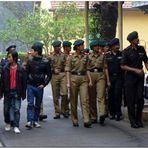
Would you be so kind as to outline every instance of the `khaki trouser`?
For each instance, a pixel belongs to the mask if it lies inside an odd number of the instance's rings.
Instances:
[[[80,95],[80,99],[81,107],[84,123],[88,123],[90,121],[89,114],[89,106],[88,89],[88,81],[86,76],[71,75],[71,86],[70,90],[71,94],[70,98],[71,104],[71,112],[72,122],[74,123],[78,123],[77,109],[78,99],[78,94]]]
[[[60,113],[64,113],[66,112],[67,98],[67,92],[66,81],[66,77],[65,73],[61,73],[59,74],[53,74],[52,77],[51,82],[52,90],[53,100],[55,111],[55,115],[59,115]],[[62,98],[61,102],[61,106],[60,108],[59,101],[60,95]]]
[[[98,103],[99,111],[99,115],[101,116],[106,114],[106,97],[105,99],[106,85],[105,74],[102,72],[91,72],[91,75],[93,86],[89,88],[89,95],[90,109],[90,113],[91,119],[97,119],[97,101]]]

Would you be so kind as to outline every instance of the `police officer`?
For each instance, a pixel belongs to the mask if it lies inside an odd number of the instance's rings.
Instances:
[[[85,55],[83,54],[84,50],[84,41],[80,39],[79,39],[74,42],[74,47],[75,53],[71,56],[69,58],[67,62],[67,65],[65,70],[67,71],[67,87],[70,88],[70,92],[71,110],[71,116],[73,124],[73,126],[77,127],[79,126],[78,122],[77,109],[78,98],[78,94],[80,95],[80,99],[82,112],[83,115],[84,127],[88,128],[91,127],[90,119],[89,114],[89,107],[88,88],[88,82],[91,87],[92,85],[90,74],[88,70],[87,72],[87,63],[88,59],[87,55]],[[89,83],[88,81],[89,78]]]
[[[63,41],[63,45],[64,55],[67,61],[67,59],[71,56],[71,52],[70,54],[71,50],[71,47],[72,43],[68,41]],[[66,104],[65,108],[66,114],[68,118],[70,110],[69,108],[70,96],[70,91],[68,91],[68,95],[67,100],[65,106]],[[65,86],[67,84],[66,82]]]
[[[108,73],[107,66],[105,62],[104,56],[102,53],[103,51],[102,44],[99,43],[101,42],[96,41],[92,41],[90,44],[90,46],[93,51],[89,56],[88,65],[88,70],[89,70],[91,75],[92,81],[93,86],[90,88],[89,89],[90,108],[90,114],[92,121],[92,123],[97,123],[97,104],[96,99],[97,97],[98,104],[99,106],[100,124],[103,125],[105,120],[106,114],[106,94],[105,96],[106,88],[106,75],[108,81]]]
[[[66,79],[65,70],[66,58],[62,52],[61,51],[61,41],[55,40],[52,44],[52,45],[54,49],[54,53],[50,56],[49,55],[49,59],[51,62],[51,67],[53,76],[52,77],[51,82],[53,98],[54,106],[55,110],[55,114],[54,119],[59,119],[61,114],[66,118],[68,118],[68,112],[66,112],[67,101],[68,93],[67,95]],[[61,101],[61,105],[59,105],[59,101],[60,95],[62,99]]]
[[[123,81],[124,75],[123,71],[120,66],[121,61],[122,57],[122,53],[119,50],[120,46],[119,43],[119,39],[117,38],[115,38],[110,41],[111,52],[106,55],[106,59],[108,66],[109,77],[111,85],[109,89],[108,90],[108,106],[109,112],[111,116],[110,119],[115,119],[115,117],[117,121],[121,120],[122,112],[121,112],[122,94]]]
[[[144,75],[143,66],[142,62],[144,62],[146,68],[148,71],[148,57],[147,57],[145,49],[141,46],[137,44],[139,44],[139,39],[138,34],[135,30],[134,32],[132,32],[127,36],[127,40],[131,43],[130,44],[123,52],[122,65],[121,64],[122,69],[126,71],[125,78],[125,90],[128,112],[128,114],[130,122],[132,128],[136,128],[143,127],[142,118],[142,114],[144,103],[143,93],[144,85]]]

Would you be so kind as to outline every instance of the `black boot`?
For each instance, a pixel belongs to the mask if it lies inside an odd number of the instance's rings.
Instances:
[[[39,117],[39,121],[44,121],[42,120],[47,119],[47,115],[40,115]]]
[[[100,122],[99,120],[100,124],[100,125],[104,125],[105,117],[103,114],[101,117],[100,115]]]

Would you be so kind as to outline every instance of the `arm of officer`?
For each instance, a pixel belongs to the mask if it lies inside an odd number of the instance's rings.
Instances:
[[[107,86],[110,87],[111,85],[110,79],[109,76],[108,67],[107,62],[104,56],[104,69],[107,81]]]
[[[132,72],[137,73],[137,74],[142,76],[144,74],[143,69],[134,68],[127,65],[127,60],[128,62],[127,57],[128,56],[125,49],[122,54],[121,67],[123,70]]]
[[[65,69],[66,73],[66,78],[67,84],[67,88],[70,88],[70,78],[71,64],[71,60],[69,56],[66,61]]]
[[[91,88],[92,84],[92,79],[91,78],[90,71],[87,70],[87,76],[89,80],[89,85]]]

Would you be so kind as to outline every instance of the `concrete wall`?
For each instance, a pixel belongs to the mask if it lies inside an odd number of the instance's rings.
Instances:
[[[127,47],[129,44],[129,43],[126,38],[127,38],[127,36],[130,32],[134,31],[138,31],[139,35],[140,43],[141,45],[146,46],[147,50],[147,54],[148,52],[148,15],[144,14],[142,11],[138,10],[124,10],[123,13],[123,48]],[[117,38],[118,36],[118,29],[117,31]]]

